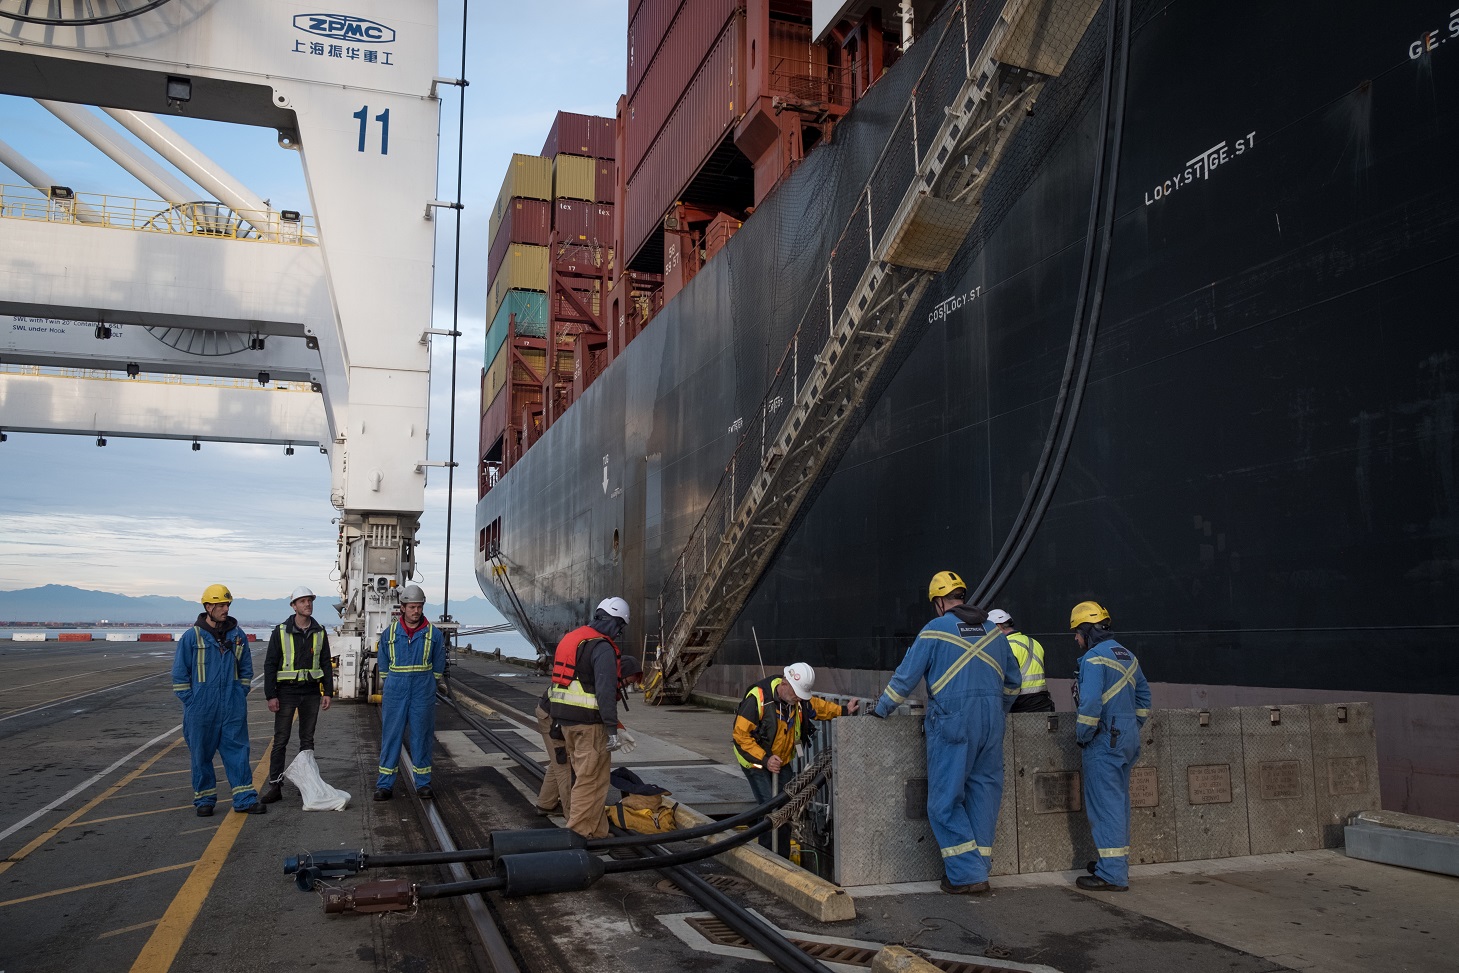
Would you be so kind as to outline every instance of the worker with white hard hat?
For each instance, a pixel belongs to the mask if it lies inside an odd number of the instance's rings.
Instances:
[[[1020,692],[1013,705],[1011,712],[1054,712],[1056,708],[1047,688],[1044,660],[1045,656],[1044,649],[1040,642],[1026,633],[1020,631],[1007,611],[995,608],[988,612],[988,621],[996,624],[1006,637],[1018,663],[1020,672]]]
[[[178,639],[172,671],[172,688],[183,704],[183,735],[190,751],[194,804],[198,817],[213,816],[217,795],[214,757],[221,754],[235,812],[261,814],[267,811],[253,786],[246,704],[253,676],[253,662],[247,635],[228,611],[234,598],[225,584],[211,584],[202,592],[202,610],[193,626]]]
[[[382,679],[381,704],[382,741],[374,801],[391,800],[407,723],[410,729],[409,750],[412,763],[410,767],[418,796],[425,800],[434,797],[431,782],[437,683],[445,675],[446,649],[444,634],[424,618],[425,593],[417,584],[408,584],[399,592],[400,616],[381,632],[377,643],[378,667]]]
[[[633,740],[618,720],[617,705],[626,684],[642,679],[642,668],[637,658],[623,655],[617,643],[630,621],[629,604],[621,597],[608,597],[598,604],[591,622],[566,634],[556,647],[546,707],[552,722],[545,743],[552,744],[547,752],[555,759],[558,748],[564,751],[571,774],[570,792],[561,795],[568,828],[586,838],[606,837],[610,829],[605,809],[611,771],[612,753]],[[539,808],[547,799],[539,793]]]
[[[737,710],[733,733],[736,757],[751,787],[757,806],[769,801],[792,780],[790,766],[798,745],[815,734],[814,721],[831,719],[858,712],[860,701],[853,699],[846,706],[812,695],[815,678],[814,668],[803,662],[796,662],[784,667],[781,673],[764,678],[749,687]],[[759,837],[760,844],[790,858],[790,829],[788,824],[773,835],[769,831]]]
[[[928,597],[938,615],[921,630],[878,701],[874,715],[889,717],[925,679],[928,689],[927,713],[924,721],[928,776],[927,817],[939,845],[945,875],[941,881],[941,891],[951,894],[986,893],[1003,783],[1003,748],[1005,717],[1019,693],[1019,669],[1008,640],[982,609],[966,604],[967,586],[954,571],[940,571],[929,582]]]
[[[319,711],[329,709],[334,691],[334,675],[327,633],[313,616],[316,595],[307,587],[299,586],[290,595],[291,616],[272,630],[266,652],[264,666],[264,692],[269,710],[274,714],[274,732],[267,783],[259,795],[265,805],[281,799],[286,754],[296,713],[299,726],[299,751],[313,750]]]

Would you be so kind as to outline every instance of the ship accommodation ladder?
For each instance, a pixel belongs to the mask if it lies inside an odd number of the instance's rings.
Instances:
[[[1098,0],[1010,0],[999,9],[958,4],[949,17],[930,57],[830,257],[821,287],[794,333],[756,416],[746,418],[740,440],[711,499],[664,584],[659,600],[661,653],[646,688],[655,703],[683,703],[755,587],[796,516],[816,491],[831,460],[843,452],[859,424],[850,420],[869,405],[868,393],[909,328],[910,319],[934,277],[947,269],[980,214],[984,190],[1047,80],[1060,75],[1098,8]]]

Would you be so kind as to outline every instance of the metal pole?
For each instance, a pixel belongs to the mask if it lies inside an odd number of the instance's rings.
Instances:
[[[456,407],[459,324],[459,310],[462,210],[458,209],[455,230],[453,304],[451,347],[451,403],[449,425],[447,524],[445,547],[445,571],[442,608],[443,618],[450,619],[449,606],[449,595],[454,492]],[[458,129],[458,152],[455,202],[461,204],[464,160],[464,115],[467,36],[469,0],[463,0],[461,64],[459,78],[461,82]]]

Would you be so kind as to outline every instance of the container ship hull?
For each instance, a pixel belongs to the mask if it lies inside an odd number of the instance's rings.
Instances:
[[[1098,300],[1097,332],[1055,491],[996,601],[1046,645],[1050,676],[1070,676],[1078,653],[1065,627],[1070,605],[1091,596],[1107,604],[1165,707],[1370,699],[1375,701],[1385,807],[1459,819],[1459,664],[1454,645],[1459,613],[1459,342],[1454,305],[1459,262],[1459,15],[1427,3],[1367,4],[1339,15],[1318,2],[1133,4],[1123,120],[1107,271],[1085,297]],[[768,665],[810,661],[827,690],[875,695],[928,615],[926,578],[945,568],[977,580],[1006,541],[1032,485],[1058,405],[1086,261],[1096,166],[1109,139],[1102,104],[1107,9],[1099,11],[1063,76],[1050,82],[986,193],[984,212],[949,269],[934,280],[850,441],[788,532],[698,688],[735,696]],[[476,528],[501,554],[476,553],[481,589],[512,619],[503,571],[533,627],[552,645],[610,593],[630,599],[634,648],[651,653],[660,639],[658,597],[807,307],[823,289],[828,254],[918,77],[916,44],[820,146],[479,503]],[[1067,679],[1054,679],[1056,701],[1067,709]]]

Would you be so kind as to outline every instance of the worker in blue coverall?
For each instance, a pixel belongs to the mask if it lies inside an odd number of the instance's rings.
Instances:
[[[942,891],[950,894],[985,893],[1003,785],[1003,748],[1005,717],[1019,693],[1019,667],[1006,638],[979,607],[965,605],[966,587],[959,575],[946,570],[932,577],[928,596],[939,615],[922,629],[878,701],[873,714],[885,718],[925,679],[929,689],[925,727],[928,782],[927,814],[940,847],[945,874],[941,882]]]
[[[1098,891],[1127,891],[1130,835],[1130,772],[1141,750],[1140,730],[1150,715],[1151,693],[1136,656],[1112,637],[1109,611],[1094,601],[1079,602],[1071,611],[1070,626],[1084,655],[1079,659],[1075,692],[1077,709],[1076,740],[1082,751],[1082,782],[1084,802],[1098,858],[1089,864],[1090,875],[1077,877],[1076,884],[1082,889]]]
[[[382,679],[382,743],[374,801],[392,799],[394,782],[407,723],[410,727],[409,752],[413,763],[411,769],[418,797],[432,799],[431,777],[437,683],[444,675],[446,660],[445,640],[441,631],[424,619],[425,594],[417,584],[405,585],[400,596],[401,616],[380,633],[377,645],[378,664]]]
[[[203,610],[192,627],[178,639],[172,671],[173,689],[183,704],[183,732],[190,751],[194,804],[198,817],[213,816],[216,799],[216,775],[213,764],[214,754],[221,754],[235,812],[254,814],[267,813],[252,782],[246,708],[246,698],[251,689],[253,666],[248,637],[228,613],[233,599],[230,591],[220,583],[207,586],[201,599]]]

